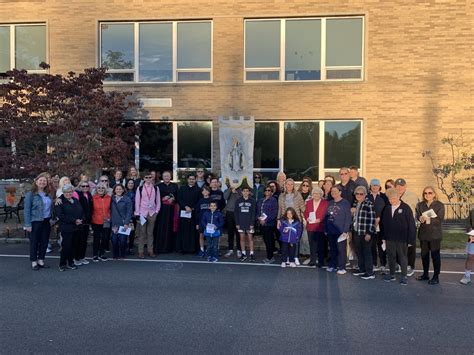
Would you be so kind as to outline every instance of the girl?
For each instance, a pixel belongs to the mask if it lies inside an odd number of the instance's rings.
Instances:
[[[470,232],[468,232],[469,236],[468,243],[467,241],[466,247],[467,257],[465,265],[465,273],[464,277],[459,282],[464,285],[468,285],[471,281],[471,273],[474,268],[474,209],[471,209],[469,217],[469,226]]]
[[[295,259],[295,255],[296,245],[298,243],[302,233],[303,227],[294,208],[290,207],[286,209],[285,216],[280,219],[279,228],[280,233],[281,249],[281,267],[286,267],[286,260],[289,260],[290,267],[296,267]]]
[[[111,218],[112,234],[113,256],[114,259],[123,259],[126,257],[127,249],[127,233],[130,233],[132,222],[132,202],[129,197],[124,195],[125,189],[122,184],[116,184],[113,189],[113,195],[111,205]],[[123,233],[119,233],[120,227],[124,227]]]

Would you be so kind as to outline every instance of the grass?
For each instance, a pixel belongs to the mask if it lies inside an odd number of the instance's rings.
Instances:
[[[441,243],[441,249],[442,251],[453,250],[465,250],[466,243],[468,239],[468,237],[466,233],[458,232],[453,232],[449,233],[444,233],[443,235],[443,239]]]

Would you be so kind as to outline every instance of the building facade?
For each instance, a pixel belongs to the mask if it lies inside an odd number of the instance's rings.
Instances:
[[[141,168],[178,171],[202,165],[214,171],[219,171],[219,117],[250,116],[255,118],[254,169],[272,177],[281,170],[298,180],[306,174],[315,179],[336,173],[340,166],[359,165],[365,177],[385,179],[403,177],[418,194],[424,185],[434,183],[430,170],[430,162],[422,157],[421,152],[426,149],[441,154],[440,139],[449,134],[461,134],[468,140],[474,138],[473,99],[473,9],[470,1],[365,1],[249,0],[245,1],[195,0],[154,1],[148,0],[55,1],[51,0],[16,1],[2,0],[0,11],[0,72],[16,67],[40,73],[38,65],[43,59],[51,65],[50,73],[80,72],[85,68],[103,65],[109,68],[107,89],[132,91],[142,102],[147,115],[133,118],[143,126],[136,158]]]

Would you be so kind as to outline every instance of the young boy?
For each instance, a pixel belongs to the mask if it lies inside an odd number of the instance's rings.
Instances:
[[[207,185],[203,185],[201,192],[203,197],[199,200],[197,205],[195,209],[197,215],[196,222],[196,228],[199,232],[199,243],[200,249],[198,253],[198,257],[205,257],[206,255],[204,247],[204,238],[203,229],[200,225],[200,223],[205,211],[209,210],[209,205],[212,200],[210,196],[210,189]]]
[[[243,261],[247,260],[247,257],[245,247],[246,238],[247,239],[250,251],[250,261],[255,261],[253,243],[254,225],[256,217],[256,203],[254,199],[250,195],[250,188],[246,186],[242,188],[242,197],[237,200],[234,211],[235,215],[236,227],[240,235],[240,239],[242,251],[242,257],[238,260]]]
[[[216,201],[211,201],[209,205],[209,209],[204,212],[201,219],[200,226],[203,233],[207,240],[207,253],[209,262],[218,262],[218,248],[219,238],[221,235],[222,231],[221,231],[224,224],[224,220],[223,216],[221,212],[217,210],[217,205]]]

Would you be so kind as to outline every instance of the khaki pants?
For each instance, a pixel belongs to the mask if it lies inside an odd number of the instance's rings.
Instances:
[[[154,237],[153,233],[155,221],[158,214],[155,214],[150,216],[150,215],[146,217],[147,222],[143,225],[138,221],[137,225],[138,247],[138,252],[143,254],[144,250],[144,245],[147,244],[148,253],[153,253],[153,247]]]

